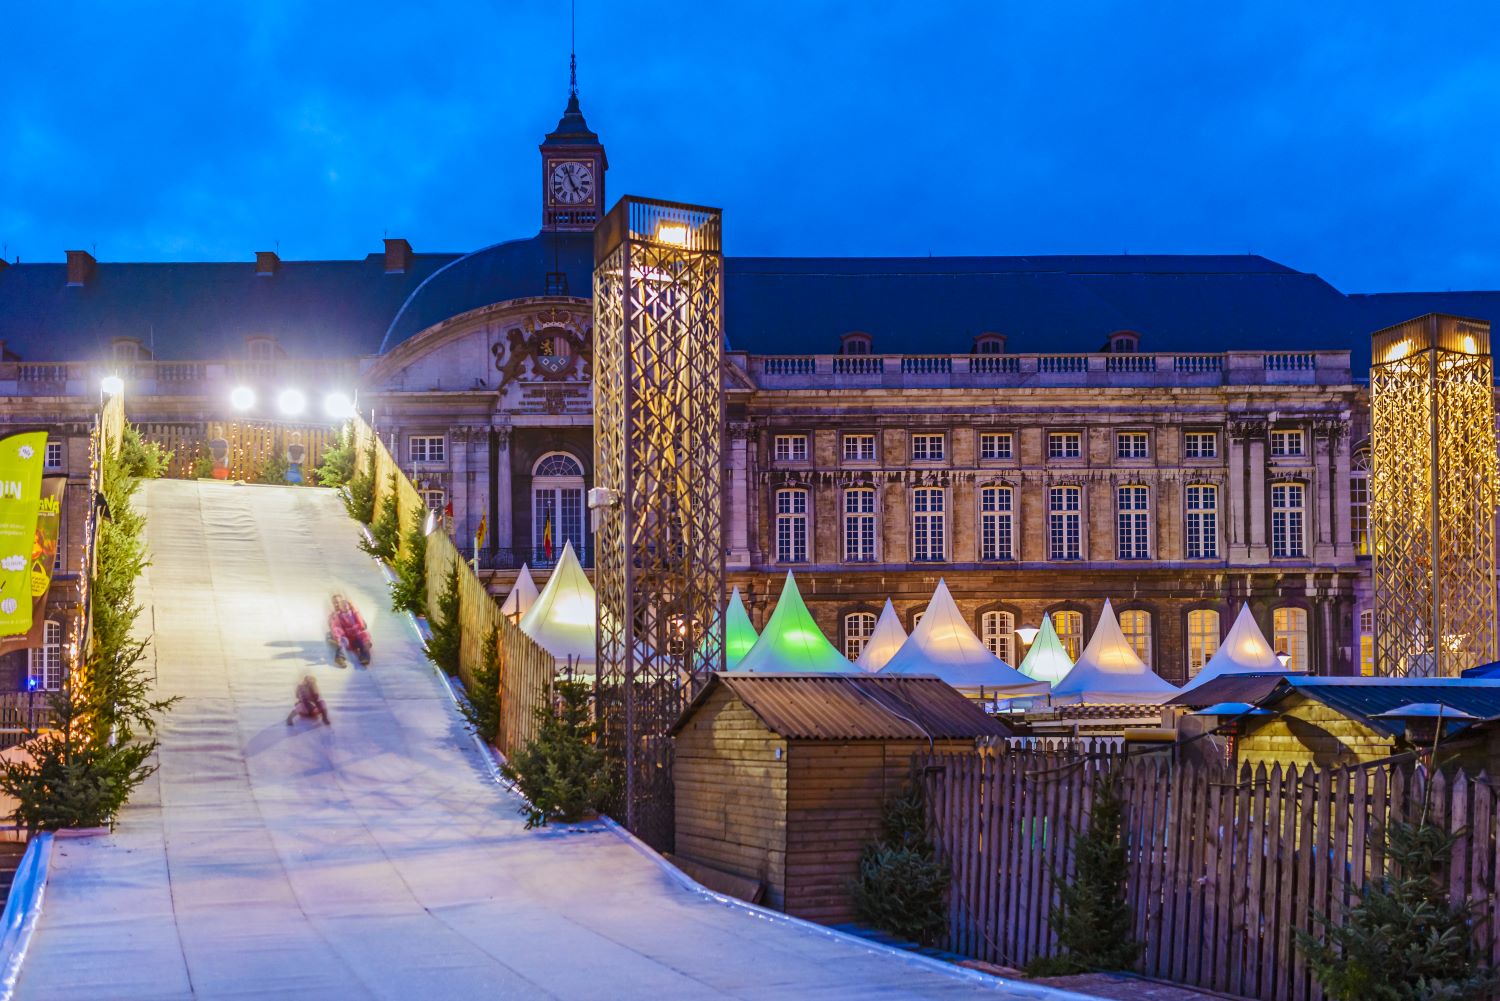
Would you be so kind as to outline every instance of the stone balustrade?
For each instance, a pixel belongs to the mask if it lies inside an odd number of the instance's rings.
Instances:
[[[351,392],[357,385],[359,366],[357,361],[284,359],[271,360],[90,362],[0,362],[0,397],[87,397],[98,394],[102,378],[113,375],[124,379],[127,396],[208,396],[226,394],[236,386],[247,385],[266,395],[284,388],[298,388],[313,398],[330,391]]]

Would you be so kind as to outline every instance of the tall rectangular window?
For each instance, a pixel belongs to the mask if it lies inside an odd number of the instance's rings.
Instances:
[[[1144,459],[1149,457],[1149,438],[1147,432],[1139,431],[1122,431],[1117,433],[1116,440],[1116,454],[1119,459]]]
[[[1359,619],[1360,632],[1359,637],[1360,661],[1360,675],[1368,677],[1374,675],[1374,639],[1373,610],[1365,609],[1360,612]]]
[[[1304,485],[1297,483],[1279,483],[1272,486],[1272,556],[1279,558],[1292,558],[1305,556],[1304,512]]]
[[[913,492],[912,560],[925,562],[945,560],[946,546],[945,515],[945,491],[941,488],[916,488]]]
[[[844,434],[842,441],[842,451],[844,462],[872,462],[876,460],[876,436],[872,434],[862,433],[858,434]]]
[[[1307,641],[1307,614],[1305,610],[1297,607],[1283,607],[1273,610],[1273,646],[1278,653],[1285,652],[1290,658],[1285,666],[1288,671],[1310,671]]]
[[[808,490],[797,488],[778,490],[775,495],[776,557],[779,562],[806,562],[808,557]]]
[[[1117,559],[1149,559],[1150,520],[1148,487],[1142,485],[1128,485],[1117,488]]]
[[[1274,430],[1270,433],[1271,449],[1271,456],[1276,457],[1299,457],[1305,454],[1303,433],[1299,430]]]
[[[987,486],[980,489],[980,559],[985,560],[1013,560],[1013,492],[1010,486]]]
[[[1190,610],[1187,617],[1188,649],[1188,675],[1190,679],[1196,676],[1217,650],[1220,642],[1220,617],[1217,611],[1209,609]]]
[[[1082,457],[1082,436],[1080,432],[1051,432],[1048,436],[1048,459],[1077,459]]]
[[[844,655],[850,662],[859,658],[873,633],[877,622],[876,614],[869,612],[854,612],[844,616]]]
[[[844,492],[844,557],[847,562],[872,562],[875,558],[876,524],[875,505],[875,492],[873,488],[852,488]]]
[[[913,461],[940,461],[944,459],[945,453],[945,436],[941,434],[912,434],[911,439],[911,457]]]
[[[980,459],[985,461],[1008,460],[1013,458],[1013,435],[1008,432],[980,432]]]
[[[43,625],[42,645],[28,650],[28,685],[33,690],[55,691],[61,688],[63,679],[62,627],[59,622],[48,620]]]
[[[1049,558],[1053,560],[1076,560],[1081,558],[1081,488],[1077,486],[1058,486],[1049,489]]]
[[[1350,480],[1350,521],[1351,537],[1356,555],[1365,556],[1370,555],[1369,537],[1369,505],[1370,501],[1369,452],[1364,452],[1355,457]]]
[[[1184,456],[1189,459],[1211,459],[1217,457],[1217,436],[1215,432],[1185,432],[1184,437]]]
[[[808,458],[808,439],[806,434],[794,434],[792,435],[776,435],[774,441],[774,457],[776,462],[805,462]]]
[[[441,463],[445,461],[446,455],[446,444],[444,436],[418,435],[413,435],[408,438],[408,454],[410,463]]]
[[[1190,559],[1209,559],[1218,557],[1217,544],[1217,488],[1213,485],[1191,484],[1186,487],[1185,538],[1186,557]]]
[[[987,611],[981,617],[981,634],[984,642],[992,654],[1008,664],[1015,665],[1013,637],[1015,626],[1013,613],[1006,611]]]

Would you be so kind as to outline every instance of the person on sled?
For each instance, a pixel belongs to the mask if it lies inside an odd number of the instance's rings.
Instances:
[[[363,665],[369,665],[372,649],[372,644],[368,629],[360,614],[343,595],[335,593],[332,598],[332,611],[329,618],[328,640],[334,648],[336,661],[340,667],[346,666],[345,652],[353,653]]]
[[[327,707],[319,691],[315,679],[310,675],[306,675],[296,688],[296,702],[286,721],[288,726],[292,726],[296,718],[320,718],[325,725],[331,725]]]

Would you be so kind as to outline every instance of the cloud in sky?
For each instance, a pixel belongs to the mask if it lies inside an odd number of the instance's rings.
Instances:
[[[1072,3],[726,3],[690,7],[680,24],[651,23],[655,9],[581,2],[578,33],[582,107],[609,150],[611,195],[635,192],[723,206],[731,254],[1001,254],[1252,251],[1323,276],[1347,291],[1500,287],[1500,128],[1500,10],[1491,5]],[[297,0],[205,4],[160,2],[34,4],[8,10],[6,96],[0,107],[0,242],[25,260],[61,260],[65,248],[96,248],[101,260],[244,259],[275,245],[286,258],[350,257],[375,251],[383,234],[408,237],[418,250],[462,250],[533,233],[540,222],[537,144],[559,117],[566,96],[567,4],[558,2],[308,4]]]

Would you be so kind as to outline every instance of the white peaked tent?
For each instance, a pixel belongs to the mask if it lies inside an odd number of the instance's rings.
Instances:
[[[755,645],[758,640],[758,635],[744,605],[740,591],[736,585],[733,589],[726,611],[725,622],[725,661],[726,669],[733,670]]]
[[[854,670],[853,666],[823,635],[802,599],[792,574],[788,572],[780,597],[758,640],[736,667],[737,671],[772,673],[848,673]]]
[[[513,587],[501,607],[502,614],[514,621],[526,614],[535,602],[539,593],[531,574],[528,565],[523,563]]]
[[[584,674],[594,673],[596,657],[596,599],[594,590],[583,570],[570,543],[566,543],[548,582],[518,624],[521,630],[556,658],[560,669],[571,663],[574,670]]]
[[[891,602],[888,598],[872,633],[866,642],[859,656],[854,662],[855,666],[865,671],[874,672],[882,669],[905,643],[908,637]]]
[[[1046,694],[1048,683],[1027,678],[993,654],[968,626],[941,578],[920,621],[900,650],[887,663],[880,673],[902,675],[934,675],[962,692],[990,696],[1017,696]]]
[[[1110,602],[1106,600],[1097,625],[1087,645],[1069,673],[1052,687],[1053,704],[1162,704],[1179,692],[1177,688],[1157,675],[1138,657],[1121,630]]]
[[[1190,691],[1210,680],[1228,674],[1265,672],[1289,673],[1276,656],[1275,652],[1255,621],[1247,603],[1242,605],[1233,625],[1215,653],[1194,678],[1183,687],[1182,692]]]
[[[1026,656],[1017,668],[1023,675],[1053,685],[1067,675],[1073,665],[1053,626],[1050,615],[1043,615],[1043,624],[1033,641]]]

